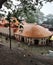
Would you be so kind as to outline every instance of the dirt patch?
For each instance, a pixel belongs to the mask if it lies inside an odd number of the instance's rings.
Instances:
[[[53,64],[46,63],[42,61],[41,62],[39,58],[41,57],[38,58],[38,56],[33,56],[30,52],[23,50],[19,49],[21,48],[17,49],[14,49],[10,50],[9,47],[7,47],[3,45],[1,45],[0,48],[0,65],[53,65]],[[38,61],[38,59],[39,59],[39,60]]]

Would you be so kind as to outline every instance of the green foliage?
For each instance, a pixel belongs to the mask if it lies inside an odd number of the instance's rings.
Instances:
[[[45,17],[47,17],[47,21],[44,21],[44,23],[49,25],[53,26],[53,15],[50,14]]]
[[[44,24],[52,25],[53,27],[53,19],[49,19],[43,23],[46,23]]]
[[[11,13],[9,11],[6,19],[10,22],[11,22],[10,17],[11,19]]]
[[[0,12],[0,17],[4,17],[5,15],[1,13]]]
[[[29,0],[20,0],[21,3],[20,4],[18,7],[18,9],[16,9],[12,10],[11,8],[12,4],[10,4],[7,2],[8,3],[4,5],[9,9],[9,7],[12,11],[11,16],[13,16],[17,18],[19,17],[23,18],[27,18],[25,19],[29,22],[33,22],[31,21],[35,22],[35,20],[34,15],[33,15],[36,10],[36,6],[35,8],[34,4],[32,4],[32,0],[27,1]],[[8,13],[7,17],[7,19],[9,15]],[[21,5],[21,9],[20,7]],[[11,1],[10,0],[10,2],[11,2]],[[15,5],[14,4],[14,6],[15,6]],[[16,7],[17,7],[17,6],[16,5]]]
[[[25,14],[26,21],[27,19],[27,22],[31,22],[29,23],[35,22],[35,16],[34,15],[36,11],[36,8],[32,2],[32,0],[27,1],[29,0],[20,0],[22,5],[22,10],[24,11],[22,11],[24,14],[23,16],[22,14],[23,18]]]
[[[30,18],[26,19],[28,21],[26,22],[33,23],[35,22],[35,20],[31,15]]]
[[[43,1],[36,0],[33,2],[33,0],[17,0],[17,2],[20,1],[20,4],[17,5],[13,4],[13,1],[9,0],[3,5],[8,8],[7,9],[10,9],[12,11],[11,16],[14,16],[14,17],[18,18],[19,16],[22,19],[22,18],[25,18],[27,20],[27,22],[31,22],[32,23],[32,22],[40,22],[38,21],[38,15],[40,17],[39,14],[40,12],[38,13],[36,11],[37,10],[37,7],[36,6],[40,5],[40,6],[43,6],[43,4],[42,3]],[[41,16],[41,20],[44,18]],[[8,18],[9,14],[7,15],[7,18]],[[47,0],[48,2],[49,0]],[[12,6],[14,6],[12,7]],[[14,9],[13,8],[14,7]],[[41,14],[41,15],[43,15]],[[46,0],[45,0],[46,1]],[[40,10],[39,10],[40,11]],[[8,20],[9,20],[9,19]]]
[[[14,17],[18,18],[22,13],[22,12],[19,8],[16,12],[16,10],[11,11],[13,12],[12,15]]]
[[[9,0],[3,4],[5,5],[4,6],[8,8],[6,9],[11,9],[11,8],[13,4],[14,3],[10,0]]]

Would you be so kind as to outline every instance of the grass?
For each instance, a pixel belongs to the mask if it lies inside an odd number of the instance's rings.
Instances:
[[[11,41],[12,45],[11,43],[12,47],[12,50],[14,48],[18,49],[19,48],[26,50],[29,52],[33,53],[34,54],[43,54],[44,52],[44,54],[48,53],[49,50],[53,50],[53,48],[52,47],[44,46],[40,46],[42,47],[38,46],[33,45],[35,46],[29,46],[26,44],[22,42],[18,42],[18,41],[12,39]],[[2,42],[1,44],[6,45],[4,46],[10,47],[9,44],[10,46],[9,42],[9,39],[7,40],[6,41],[4,36],[1,37],[0,35],[0,40],[1,38]]]

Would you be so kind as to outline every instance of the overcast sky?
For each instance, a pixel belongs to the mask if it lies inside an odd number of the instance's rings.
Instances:
[[[52,14],[53,14],[53,2],[49,3],[49,2],[45,4],[44,5],[41,10],[45,15]]]

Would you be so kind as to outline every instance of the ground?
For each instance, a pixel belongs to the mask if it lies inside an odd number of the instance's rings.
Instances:
[[[16,41],[17,40],[12,40],[12,48],[10,51],[9,44],[9,40],[5,40],[5,37],[2,37],[1,41],[2,40],[0,43],[0,65],[53,65],[53,59],[46,57],[42,55],[41,55],[43,51],[43,53],[47,53],[49,49],[53,49],[50,47],[37,47],[31,46],[29,47],[25,44],[21,43],[21,44]],[[19,44],[21,45],[18,45]]]
[[[7,47],[3,45],[0,44],[0,65],[53,65],[53,59],[50,58],[49,61],[46,57],[46,61],[44,56],[36,55],[35,56],[29,52],[28,54],[27,51],[23,51],[19,49],[14,49],[10,50],[9,47]]]
[[[34,54],[43,54],[41,53],[46,54],[47,54],[49,50],[53,50],[53,48],[48,46],[41,46],[43,47],[39,46],[34,46],[36,45],[32,46],[29,46],[26,44],[22,42],[19,42],[15,40],[11,39],[11,45],[12,49],[15,48],[17,49],[20,48],[23,50],[23,49],[28,50],[28,51],[33,53]],[[9,39],[7,40],[6,41],[4,36],[3,35],[0,39],[2,40],[2,45],[4,45],[8,47],[10,47]]]

